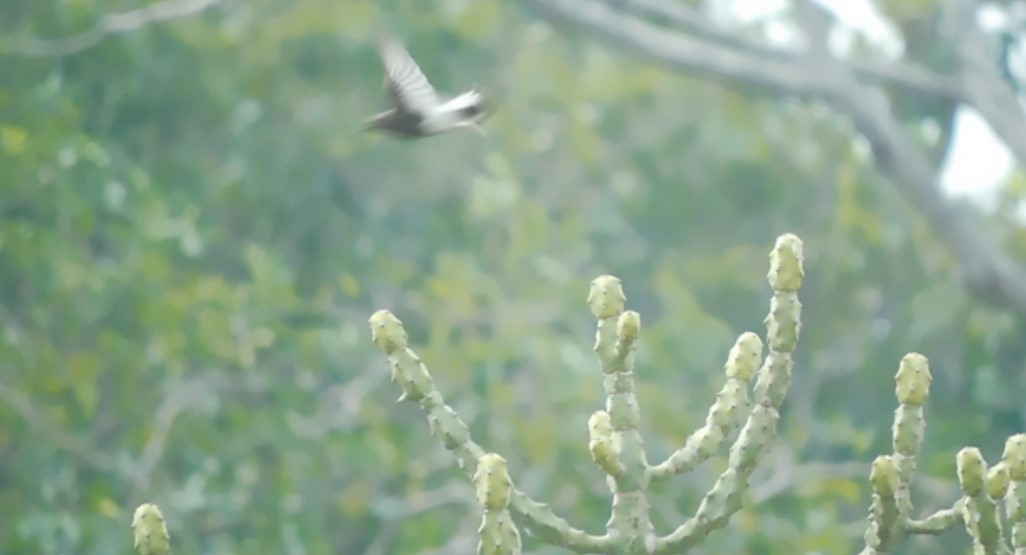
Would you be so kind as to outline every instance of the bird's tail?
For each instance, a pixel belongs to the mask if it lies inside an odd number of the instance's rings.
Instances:
[[[391,111],[385,111],[374,115],[364,121],[358,129],[354,131],[354,134],[358,134],[382,128],[382,123],[391,115]]]

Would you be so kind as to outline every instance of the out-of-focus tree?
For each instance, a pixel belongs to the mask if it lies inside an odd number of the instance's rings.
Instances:
[[[803,337],[774,455],[753,475],[752,503],[706,544],[707,552],[851,553],[864,527],[869,462],[889,443],[894,365],[909,350],[927,354],[936,380],[916,493],[924,510],[945,506],[958,494],[952,452],[974,443],[993,461],[1007,436],[1023,428],[1023,281],[1015,260],[1023,256],[1024,236],[1015,216],[1025,180],[1014,174],[992,215],[951,202],[937,185],[957,106],[979,110],[1020,161],[1021,116],[998,45],[1010,43],[973,27],[968,5],[896,1],[881,7],[906,39],[898,58],[859,38],[847,55],[808,45],[845,32],[844,23],[795,8],[750,24],[731,23],[721,2],[549,0],[420,3],[403,0],[295,1],[170,0],[152,3],[6,0],[0,11],[0,515],[0,553],[129,553],[123,527],[139,502],[156,501],[168,519],[177,552],[403,553],[467,551],[477,523],[472,492],[406,406],[394,404],[394,389],[366,334],[366,318],[379,307],[398,314],[450,400],[488,449],[503,453],[520,486],[591,531],[608,518],[604,485],[587,458],[586,424],[600,397],[580,290],[596,274],[622,276],[632,306],[645,315],[645,333],[638,349],[638,395],[653,459],[670,454],[702,420],[730,342],[765,316],[765,251],[776,235],[793,230],[805,240],[808,255]],[[485,139],[467,133],[408,143],[353,133],[364,118],[385,105],[372,38],[384,29],[403,39],[439,90],[454,92],[476,81],[494,91],[499,103]],[[691,515],[718,469],[701,467],[655,507],[658,527]],[[942,538],[908,543],[905,552],[962,552]],[[762,38],[769,27],[798,29],[793,45],[776,48]],[[524,538],[527,551],[548,552]]]
[[[721,2],[682,3],[669,0],[531,0],[527,3],[552,20],[569,23],[611,43],[624,47],[675,71],[724,82],[742,92],[827,107],[869,147],[871,162],[908,201],[932,232],[945,243],[967,286],[976,293],[1026,316],[1026,273],[1015,252],[1008,254],[1001,236],[996,237],[973,216],[955,207],[942,193],[939,177],[952,136],[952,123],[956,108],[969,108],[979,113],[1020,162],[1026,161],[1026,115],[1002,61],[1009,32],[987,32],[979,22],[984,8],[1010,26],[1016,24],[1013,8],[1024,9],[1020,2],[999,5],[969,0],[941,0],[921,2],[884,2],[880,7],[899,36],[902,54],[856,36],[853,29],[821,3],[814,0],[795,0],[752,23],[733,22]],[[770,41],[771,29],[794,32],[787,40]],[[832,38],[842,36],[848,38],[846,46],[836,46]],[[932,125],[933,133],[920,133],[925,125]],[[1021,196],[1012,190],[1017,205]],[[867,10],[877,7],[863,2]]]

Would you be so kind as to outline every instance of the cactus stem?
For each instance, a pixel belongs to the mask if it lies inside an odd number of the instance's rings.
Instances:
[[[1016,555],[1026,555],[1026,434],[1017,434],[1007,438],[1001,462],[1007,467],[1010,482],[1004,496],[1004,504],[1006,517],[1011,524],[1010,545]]]
[[[866,546],[861,553],[865,555],[880,555],[891,552],[891,547],[899,538],[902,531],[902,522],[896,493],[899,487],[898,467],[892,455],[880,455],[872,463],[869,480],[873,493],[868,526],[864,536]]]
[[[392,379],[403,389],[400,399],[417,403],[426,415],[432,434],[441,440],[445,448],[454,454],[460,469],[470,478],[474,478],[478,461],[486,453],[472,438],[467,425],[451,407],[446,404],[444,398],[435,386],[427,367],[415,352],[407,346],[407,335],[400,320],[387,310],[378,310],[368,320],[374,343],[386,354],[391,370]],[[524,492],[511,488],[510,510],[529,533],[544,540],[580,553],[602,552],[610,542],[608,535],[595,536],[573,527],[564,519],[556,515],[548,505],[532,499]]]
[[[962,515],[966,502],[966,498],[962,497],[954,502],[952,507],[939,510],[923,519],[913,519],[906,522],[904,528],[905,532],[911,534],[936,535],[946,532],[952,528],[955,524],[961,521]]]
[[[989,474],[986,461],[977,447],[965,447],[958,452],[956,459],[959,482],[967,500],[962,515],[966,530],[973,539],[974,553],[989,555],[998,555],[1011,554],[1004,544],[1000,515],[997,505],[988,493],[987,478]]]
[[[644,441],[639,431],[640,409],[634,391],[634,347],[640,331],[640,317],[635,311],[624,311],[626,299],[620,279],[610,275],[602,275],[592,281],[588,296],[588,304],[597,320],[595,350],[603,376],[603,383],[606,394],[606,411],[610,432],[607,438],[600,437],[598,446],[600,458],[596,460],[611,478],[614,497],[607,529],[618,531],[617,541],[619,550],[629,553],[641,547],[637,544],[655,535],[650,516],[650,505],[646,496],[648,463],[646,458]],[[608,449],[602,448],[602,442],[608,442]]]
[[[478,555],[520,555],[522,551],[520,534],[508,510],[511,498],[512,484],[505,459],[497,454],[489,453],[480,458],[472,479],[475,485],[477,499],[483,510],[482,521],[478,531],[479,536]]]
[[[865,547],[861,553],[867,555],[891,552],[906,532],[923,533],[939,533],[953,524],[953,515],[961,516],[957,513],[941,511],[923,521],[912,521],[911,516],[913,509],[910,486],[917,470],[917,459],[925,431],[924,405],[929,395],[929,389],[932,379],[927,358],[919,353],[910,353],[901,358],[895,377],[895,396],[898,402],[892,427],[892,454],[885,457],[895,468],[895,483],[892,494],[897,514],[883,513],[875,509],[878,503],[874,485],[874,500],[870,515],[870,528],[865,535]]]

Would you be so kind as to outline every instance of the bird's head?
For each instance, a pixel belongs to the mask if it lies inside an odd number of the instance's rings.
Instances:
[[[489,118],[495,110],[495,106],[490,97],[489,92],[478,84],[474,82],[467,94],[472,100],[465,112],[469,119],[457,124],[457,127],[471,130],[482,136],[488,136],[481,124],[485,120]]]
[[[486,115],[495,109],[493,98],[489,91],[477,83],[473,83],[470,89],[471,93],[475,95],[479,111],[483,112],[483,115]]]

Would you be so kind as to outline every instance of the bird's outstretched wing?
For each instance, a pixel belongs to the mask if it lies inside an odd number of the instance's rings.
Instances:
[[[382,36],[378,42],[378,52],[385,70],[385,83],[386,91],[392,102],[399,110],[425,115],[436,109],[439,104],[438,94],[406,49],[400,42],[389,36]]]

